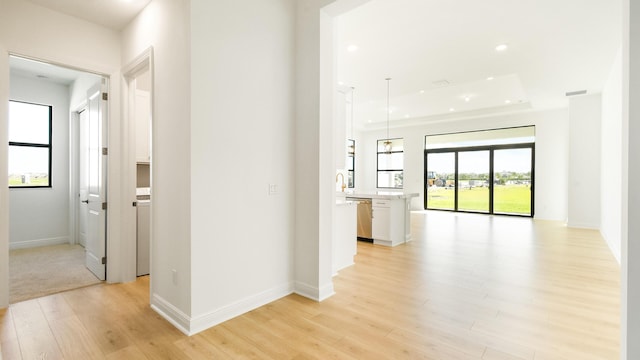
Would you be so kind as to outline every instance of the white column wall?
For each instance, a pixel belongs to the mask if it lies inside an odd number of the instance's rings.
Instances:
[[[547,111],[505,115],[499,115],[488,117],[435,123],[390,129],[390,137],[404,137],[405,151],[404,191],[421,194],[418,198],[413,198],[411,206],[414,210],[424,209],[424,147],[425,135],[439,134],[522,126],[535,125],[536,136],[535,177],[535,219],[566,221],[567,214],[568,144],[567,138],[569,129],[567,110],[562,109]],[[386,138],[386,129],[371,131],[363,131],[358,134],[356,158],[356,189],[365,191],[375,188],[376,164],[376,140]]]
[[[192,307],[191,332],[197,332],[286,295],[292,292],[294,233],[294,196],[296,187],[293,170],[295,153],[294,140],[295,0],[246,0],[241,7],[236,0],[200,1],[191,0],[191,145],[191,257]],[[275,193],[270,193],[270,186],[275,186]]]
[[[70,243],[69,215],[69,113],[69,87],[43,80],[21,76],[10,75],[10,99],[18,101],[52,106],[52,139],[51,188],[15,188],[10,190],[10,221],[9,225],[10,235],[10,248],[12,249]]]
[[[640,158],[636,155],[640,153],[640,96],[640,5],[639,1],[623,0],[622,93],[622,200],[621,297],[621,360],[640,359],[640,312],[637,307],[640,302],[640,220],[640,192],[637,188],[636,184],[640,183]]]
[[[600,225],[600,165],[601,119],[602,113],[601,109],[602,103],[600,94],[571,97],[569,101],[569,122],[570,126],[569,143],[569,165],[568,210],[567,225],[571,227],[599,229]]]
[[[621,48],[617,55],[609,76],[602,93],[601,159],[601,185],[600,232],[619,263],[621,259],[622,201],[622,117],[622,52]]]
[[[26,1],[12,0],[1,0],[0,5],[0,66],[0,83],[2,87],[0,91],[0,110],[4,109],[9,98],[8,87],[9,82],[8,53],[12,53],[35,58],[90,71],[110,75],[112,95],[109,104],[110,118],[109,133],[119,133],[119,91],[120,45],[118,32],[70,16],[55,12]],[[114,213],[110,213],[108,220],[108,230],[109,244],[108,253],[110,265],[108,269],[107,278],[111,281],[118,281],[118,257],[114,249],[118,248],[119,230],[119,217]],[[118,149],[119,145],[117,137],[109,137],[110,152],[109,161],[110,172],[108,187],[110,206],[119,207],[119,188],[115,179],[118,179]],[[0,203],[0,225],[8,219],[8,194],[6,184],[6,176],[0,176],[0,193],[3,197]],[[8,258],[8,221],[0,229],[0,260]],[[8,271],[3,271],[6,267],[7,261],[0,261],[0,285],[8,283]],[[8,293],[8,286],[0,286],[0,307],[7,305]],[[0,147],[0,168],[6,169],[6,147]],[[0,127],[7,129],[7,111],[0,111]],[[7,132],[0,131],[1,141]]]
[[[9,204],[8,176],[1,175],[0,178],[0,308],[6,308],[9,304]],[[8,53],[0,36],[0,144],[8,144],[8,110],[9,88],[9,63]],[[0,169],[8,169],[8,146],[0,146]]]
[[[122,32],[122,63],[125,67],[151,46],[153,47],[153,68],[152,170],[151,249],[151,305],[187,333],[190,321],[192,296],[191,247],[191,185],[189,180],[191,171],[190,156],[191,127],[190,84],[190,0],[153,0]],[[135,182],[123,184],[126,201],[122,210],[128,220],[135,221],[135,209],[129,205],[135,200]],[[123,247],[135,251],[135,227],[126,226]],[[125,146],[130,154],[124,154],[128,173],[135,170],[133,163],[135,148],[129,148],[128,140]],[[127,262],[126,271],[135,275],[135,262]],[[118,135],[124,139],[129,139],[129,133],[125,131]],[[125,179],[135,179],[132,173]]]
[[[321,233],[321,222],[332,221],[331,210],[322,204],[334,197],[330,194],[328,199],[323,199],[321,195],[323,187],[330,183],[333,192],[333,182],[331,178],[334,168],[323,175],[322,171],[323,165],[322,160],[333,162],[333,157],[321,159],[321,149],[325,148],[332,154],[333,140],[323,144],[321,125],[322,106],[320,101],[321,93],[321,31],[320,8],[330,1],[312,0],[302,0],[297,2],[296,41],[296,102],[295,115],[296,119],[295,134],[295,250],[294,258],[295,266],[295,291],[300,294],[318,300],[333,291],[332,287],[321,294],[325,285],[320,279],[325,277],[320,273],[320,245],[323,240]]]

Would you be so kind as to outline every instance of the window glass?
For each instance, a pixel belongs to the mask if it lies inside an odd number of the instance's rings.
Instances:
[[[377,141],[377,188],[393,188],[402,189],[403,187],[404,150],[404,142],[402,138],[396,139],[385,139]]]
[[[8,181],[10,187],[51,187],[51,145],[50,141],[51,137],[52,108],[48,106],[14,101],[9,102],[9,132],[8,165]]]
[[[9,104],[9,142],[25,143],[44,144],[49,144],[50,122],[50,107],[48,106],[11,101]]]

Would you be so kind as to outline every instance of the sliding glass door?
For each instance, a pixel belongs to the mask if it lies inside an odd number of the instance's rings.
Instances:
[[[489,212],[490,202],[489,196],[490,154],[489,150],[482,150],[478,151],[462,151],[458,152],[458,191],[458,210],[462,211],[483,212]]]
[[[533,216],[534,208],[534,144],[530,143],[435,149],[425,149],[425,208],[428,209],[526,216]]]
[[[427,154],[426,159],[429,166],[429,171],[427,171],[425,191],[427,195],[428,201],[432,209],[451,210],[455,210],[455,192],[454,188],[455,180],[455,152],[447,153],[433,153]]]
[[[530,215],[532,206],[532,148],[520,148],[516,149],[502,149],[494,151],[494,175],[493,179],[494,189],[493,205],[494,213],[507,214]]]

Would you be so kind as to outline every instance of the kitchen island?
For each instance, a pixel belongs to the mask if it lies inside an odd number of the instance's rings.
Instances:
[[[410,206],[411,198],[419,196],[419,193],[409,193],[390,191],[369,191],[359,192],[354,192],[338,193],[338,196],[344,196],[346,200],[360,202],[368,205],[358,207],[358,236],[361,238],[370,238],[374,244],[389,246],[395,246],[411,240],[410,223]],[[368,232],[367,226],[371,226]]]

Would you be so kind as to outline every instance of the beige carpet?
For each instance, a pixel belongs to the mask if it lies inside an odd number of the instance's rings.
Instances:
[[[98,283],[100,282],[85,266],[85,251],[82,246],[65,244],[42,247],[10,250],[10,303],[14,303]]]

